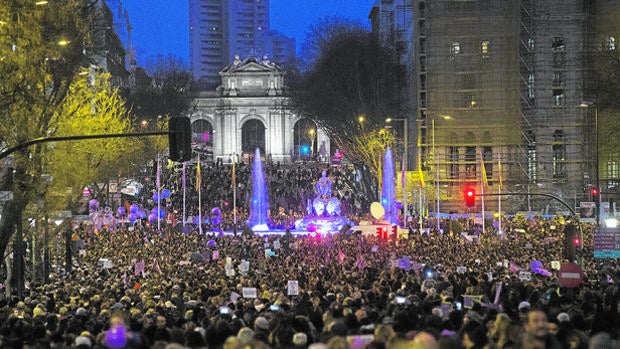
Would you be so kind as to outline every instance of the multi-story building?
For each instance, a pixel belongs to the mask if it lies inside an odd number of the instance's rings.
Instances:
[[[128,82],[129,73],[126,68],[126,50],[114,27],[114,16],[110,8],[105,1],[100,1],[93,8],[93,14],[94,19],[90,34],[91,39],[89,43],[85,43],[83,50],[90,63],[92,69],[96,69],[110,73],[112,84],[116,86],[126,86]]]
[[[558,197],[572,207],[579,207],[579,202],[591,200],[589,187],[598,186],[600,162],[597,151],[598,111],[591,83],[593,66],[591,56],[600,49],[600,43],[614,36],[612,19],[603,20],[602,16],[611,12],[618,14],[618,6],[614,1],[546,0],[467,1],[447,0],[413,0],[412,22],[404,32],[411,32],[413,46],[407,49],[413,58],[408,70],[412,78],[410,99],[414,110],[409,117],[411,134],[408,139],[419,139],[417,158],[430,180],[436,182],[423,193],[431,211],[461,211],[465,209],[462,197],[464,187],[475,187],[478,192],[497,193],[502,182],[502,192],[543,193]],[[395,19],[402,15],[396,0],[380,0],[370,14],[375,14],[374,30],[383,38],[396,44],[402,39],[393,34]],[[546,210],[550,214],[568,209],[556,200],[540,196],[514,195],[503,199],[508,210]],[[497,197],[485,197],[486,209],[497,210]],[[479,197],[475,210],[479,213],[482,202]]]
[[[190,51],[190,65],[193,76],[204,88],[214,88],[220,83],[219,71],[234,60],[235,55],[245,56],[252,55],[267,55],[273,58],[274,54],[268,51],[274,46],[270,28],[269,13],[269,0],[189,0]],[[294,55],[294,51],[287,53]]]

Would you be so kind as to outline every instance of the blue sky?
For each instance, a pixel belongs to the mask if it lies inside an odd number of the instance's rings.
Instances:
[[[128,12],[132,28],[132,39],[139,65],[149,58],[159,55],[176,55],[189,64],[188,0],[124,0],[124,5]],[[363,23],[369,23],[367,17],[375,0],[270,0],[271,11],[271,26],[273,30],[277,30],[290,37],[295,37],[298,49],[304,39],[308,25],[323,17],[336,15],[359,20]]]

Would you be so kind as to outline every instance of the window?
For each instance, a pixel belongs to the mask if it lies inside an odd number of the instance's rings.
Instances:
[[[465,174],[467,178],[476,178],[476,168],[477,170],[476,161],[476,147],[474,146],[467,146],[465,149]]]
[[[481,43],[480,49],[483,60],[484,59],[488,58],[489,49],[490,41],[486,40],[483,40]]]
[[[562,68],[562,69],[566,68],[566,52],[553,52],[552,57],[552,62],[553,68]]]
[[[616,50],[616,38],[613,36],[608,36],[605,41],[605,47],[608,51],[612,51]]]
[[[420,65],[420,72],[426,72],[426,58],[425,56],[421,56],[419,59]]]
[[[420,88],[421,90],[425,90],[426,88],[426,75],[424,74],[422,74],[418,77],[420,77]]]
[[[493,158],[492,147],[488,146],[484,146],[482,150],[482,162],[483,160],[487,179],[492,178],[493,174]]]
[[[565,51],[565,42],[563,37],[554,37],[552,40],[552,50],[555,51]]]
[[[557,106],[561,106],[565,105],[565,98],[564,89],[553,89],[553,95],[554,105]]]
[[[611,178],[619,178],[620,176],[620,165],[614,160],[609,160],[607,163],[607,169],[608,177]]]
[[[528,180],[531,182],[535,182],[537,179],[537,159],[536,144],[535,135],[532,130],[527,130],[524,134],[524,140],[527,146],[527,170]]]
[[[566,157],[566,152],[565,135],[562,130],[556,130],[553,135],[552,155],[553,167],[553,177],[557,179],[562,179],[567,176],[566,165],[567,158]]]
[[[535,47],[535,40],[531,38],[530,37],[527,41],[527,45],[528,49],[533,50]]]
[[[554,37],[552,40],[552,49],[553,53],[552,56],[552,60],[553,68],[566,68],[566,51],[565,42],[563,37]]]
[[[554,72],[553,75],[553,86],[565,86],[565,76],[564,72]]]
[[[459,177],[459,163],[458,165],[459,157],[459,151],[458,147],[454,146],[450,146],[452,147],[449,147],[449,156],[450,168],[449,173],[450,179],[458,179]]]
[[[528,84],[527,88],[528,94],[528,99],[529,97],[532,101],[535,97],[535,75],[533,74],[529,74],[528,79]]]
[[[452,42],[450,46],[450,55],[453,57],[461,53],[461,47],[459,42]]]
[[[476,96],[472,95],[469,96],[469,100],[467,106],[467,107],[472,108],[476,108],[478,105],[478,103],[476,99]]]

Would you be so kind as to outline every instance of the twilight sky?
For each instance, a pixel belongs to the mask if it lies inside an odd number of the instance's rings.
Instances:
[[[189,65],[188,0],[124,0],[124,5],[128,12],[132,28],[132,42],[135,49],[139,65],[149,58],[159,55],[176,55]],[[313,23],[318,18],[337,15],[358,20],[369,26],[368,15],[375,0],[270,0],[271,28],[291,37],[295,37],[298,50],[305,37],[305,33],[309,24]]]

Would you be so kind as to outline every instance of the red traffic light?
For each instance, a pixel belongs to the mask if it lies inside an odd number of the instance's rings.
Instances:
[[[598,196],[600,193],[599,188],[595,187],[591,188],[591,195],[594,197]]]
[[[573,242],[574,246],[579,247],[581,246],[581,239],[579,237],[575,237],[573,240]]]
[[[474,207],[475,205],[475,198],[476,194],[475,189],[471,188],[466,188],[464,191],[464,197],[465,203],[467,207]]]

